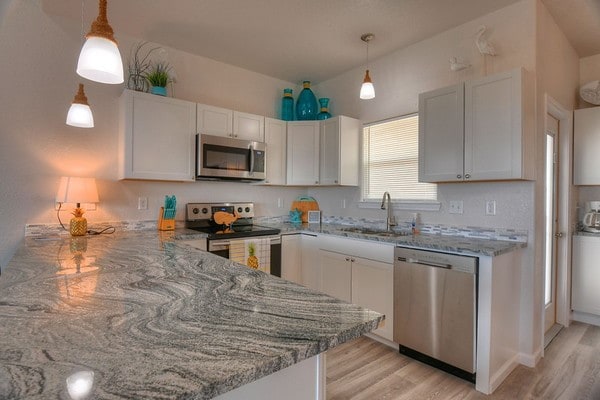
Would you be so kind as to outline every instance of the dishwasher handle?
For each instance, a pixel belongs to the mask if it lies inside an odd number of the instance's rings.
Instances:
[[[424,261],[416,259],[403,257],[397,257],[398,262],[399,261],[404,262],[412,264],[416,264],[433,267],[437,268],[452,269],[452,265],[451,264],[441,263],[437,263],[430,261]]]

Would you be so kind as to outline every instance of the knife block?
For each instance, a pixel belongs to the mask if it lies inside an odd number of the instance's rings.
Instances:
[[[164,207],[160,207],[159,217],[157,225],[159,231],[173,231],[175,228],[175,219],[165,219],[164,216]]]

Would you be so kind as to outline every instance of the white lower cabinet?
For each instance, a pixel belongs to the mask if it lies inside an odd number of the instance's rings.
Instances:
[[[393,252],[395,247],[391,244],[386,244],[324,235],[319,237],[319,253],[321,273],[321,290],[325,293],[337,298],[362,306],[385,315],[386,317],[384,324],[372,333],[392,341],[393,339]]]
[[[331,296],[348,302],[352,302],[352,268],[350,256],[329,251],[324,250],[320,250],[319,254],[321,269],[321,290],[325,293]]]
[[[282,251],[281,274],[282,278],[308,287],[317,290],[321,290],[320,279],[320,266],[318,258],[317,246],[317,236],[305,234],[291,234],[287,235],[282,235]]]
[[[367,308],[384,314],[386,317],[384,324],[373,333],[391,341],[393,340],[393,264],[356,257],[352,257],[352,303],[360,305]]]
[[[600,316],[600,268],[598,268],[598,260],[600,257],[600,237],[584,236],[573,236],[572,261],[572,307],[573,311],[586,313]]]

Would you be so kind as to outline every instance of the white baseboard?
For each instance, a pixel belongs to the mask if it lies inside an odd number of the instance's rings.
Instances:
[[[540,360],[541,358],[542,353],[542,349],[540,348],[533,353],[534,354],[519,353],[518,358],[519,356],[519,363],[526,366],[531,368],[535,367]]]
[[[490,391],[490,394],[494,392],[497,388],[519,364],[520,354],[518,353],[511,358],[505,362],[491,378],[489,387]]]
[[[399,350],[399,346],[398,344],[387,339],[381,337],[377,335],[370,333],[368,333],[364,335],[372,339],[388,346],[389,347],[393,348],[398,351]]]
[[[571,320],[581,322],[597,326],[600,326],[600,316],[581,312],[573,311],[571,314]]]

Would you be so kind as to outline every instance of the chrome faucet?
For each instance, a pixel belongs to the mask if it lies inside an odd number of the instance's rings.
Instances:
[[[386,199],[387,196],[387,213],[386,230],[391,232],[391,228],[396,225],[395,217],[393,216],[392,212],[391,197],[388,191],[384,192],[381,205],[381,209],[386,209],[385,205]]]

